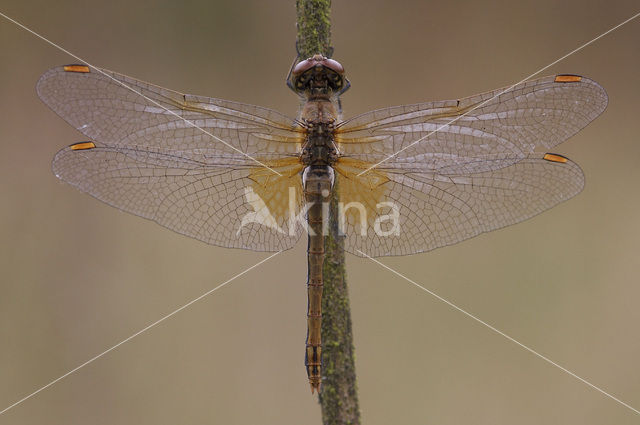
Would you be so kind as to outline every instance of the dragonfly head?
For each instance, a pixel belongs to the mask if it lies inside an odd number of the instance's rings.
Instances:
[[[317,54],[312,57],[300,62],[293,67],[287,80],[287,85],[300,96],[308,98],[327,98],[333,95],[340,95],[346,91],[351,85],[344,75],[344,68],[340,63],[332,59],[327,58],[319,54]]]

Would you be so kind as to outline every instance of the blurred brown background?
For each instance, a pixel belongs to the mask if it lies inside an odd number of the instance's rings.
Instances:
[[[57,149],[85,138],[39,102],[34,87],[38,77],[50,67],[76,61],[0,17],[0,410],[258,261],[267,255],[208,246],[107,206],[58,181],[50,172],[50,162]],[[542,73],[580,73],[604,85],[611,100],[603,116],[555,151],[573,158],[586,171],[587,187],[578,197],[522,224],[425,254],[386,259],[382,261],[635,407],[640,408],[639,278],[640,134],[640,18]],[[305,326],[305,242],[276,258],[0,416],[0,424],[320,424],[320,409],[309,391],[303,366]],[[349,256],[348,267],[362,414],[364,424],[636,424],[639,416],[370,262]],[[522,2],[337,0],[333,4],[333,56],[344,64],[353,87],[343,100],[347,116],[383,106],[460,97],[512,84],[638,12],[638,1],[540,0]],[[295,116],[298,101],[283,83],[294,53],[295,1],[64,1],[60,2],[4,0],[0,10],[94,64],[180,91],[258,104]]]

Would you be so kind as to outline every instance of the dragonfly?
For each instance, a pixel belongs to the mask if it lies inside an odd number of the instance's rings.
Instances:
[[[528,219],[578,194],[584,186],[583,172],[575,162],[550,150],[576,133],[605,111],[608,100],[605,90],[590,78],[569,74],[554,75],[460,99],[387,107],[343,120],[340,97],[351,85],[340,62],[318,54],[294,64],[286,83],[301,99],[301,107],[295,119],[263,107],[176,92],[107,70],[83,64],[56,67],[46,72],[37,83],[37,93],[46,105],[88,138],[59,150],[51,167],[58,178],[118,209],[149,219],[174,231],[216,246],[273,252],[291,249],[306,232],[308,237],[307,320],[305,366],[312,392],[319,391],[322,381],[322,340],[321,336],[324,246],[328,231],[329,201],[332,195],[338,196],[338,232],[348,253],[373,257],[416,254],[451,244]]]

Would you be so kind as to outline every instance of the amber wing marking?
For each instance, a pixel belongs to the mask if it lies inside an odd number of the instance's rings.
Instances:
[[[271,168],[257,167],[251,169],[248,177],[251,181],[251,188],[256,195],[258,195],[268,210],[268,213],[275,218],[277,222],[282,223],[290,219],[290,212],[293,211],[295,215],[300,207],[302,196],[302,180],[300,174],[304,166],[297,157],[293,157],[276,160],[264,160],[264,164]],[[275,174],[271,169],[276,171],[282,175]]]
[[[374,221],[377,216],[376,212],[379,203],[384,202],[386,192],[385,183],[389,182],[389,179],[383,171],[374,168],[371,171],[360,176],[358,174],[371,167],[372,164],[357,160],[348,158],[341,158],[334,167],[338,174],[340,189],[340,201],[343,205],[346,221],[355,228],[358,228],[364,224],[361,220],[361,216],[362,212],[358,208],[364,207],[364,212],[366,215],[367,226],[372,227]]]
[[[93,142],[89,141],[85,142],[80,142],[69,146],[71,150],[83,150],[92,149],[96,147],[96,146]]]
[[[64,71],[69,72],[88,73],[90,72],[90,68],[85,65],[81,65],[76,64],[72,65],[67,65],[63,67]]]
[[[578,75],[566,74],[560,74],[555,77],[555,82],[560,82],[564,83],[573,82],[580,82],[582,79],[582,77]]]
[[[568,162],[568,158],[558,154],[548,153],[546,153],[543,158],[544,159],[548,161],[560,163],[566,163]]]

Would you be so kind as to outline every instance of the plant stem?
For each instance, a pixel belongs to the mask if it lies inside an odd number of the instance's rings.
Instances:
[[[322,339],[323,379],[319,399],[322,411],[323,425],[359,425],[360,421],[356,383],[353,337],[348,293],[346,284],[344,238],[338,234],[338,208],[339,194],[338,179],[336,179],[330,202],[329,234],[325,238],[325,258],[323,268],[324,286],[322,304]],[[334,50],[330,44],[330,0],[296,0],[297,16],[297,50],[301,59],[307,58],[319,53],[330,58]]]

